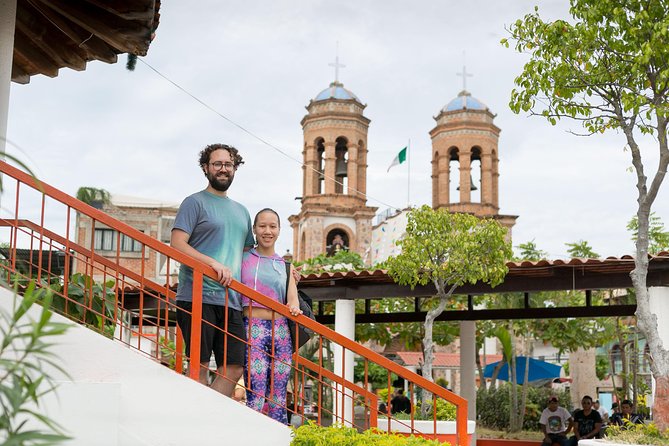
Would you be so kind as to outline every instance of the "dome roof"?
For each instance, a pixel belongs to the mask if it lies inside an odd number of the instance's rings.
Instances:
[[[314,99],[314,101],[319,101],[331,99],[349,100],[352,99],[360,101],[354,93],[349,90],[344,88],[342,83],[337,82],[332,82],[329,87],[321,91]]]
[[[442,112],[454,111],[467,109],[470,110],[488,110],[488,107],[483,103],[477,99],[473,97],[470,93],[464,90],[459,93],[457,97],[449,102],[443,109],[442,107]]]

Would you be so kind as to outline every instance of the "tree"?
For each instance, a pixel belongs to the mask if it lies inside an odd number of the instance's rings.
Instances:
[[[387,262],[388,273],[398,284],[412,286],[425,285],[431,282],[435,286],[439,303],[427,312],[424,326],[423,349],[423,376],[432,382],[432,366],[434,358],[433,329],[434,321],[445,309],[451,296],[457,287],[466,283],[486,282],[494,286],[502,282],[508,270],[506,262],[512,255],[511,246],[505,239],[508,231],[492,219],[480,219],[469,214],[451,213],[443,209],[435,210],[425,205],[409,212],[405,237],[397,242],[403,251],[398,256],[389,258]],[[428,395],[423,400],[422,410],[425,415],[428,408]]]
[[[653,359],[651,369],[656,382],[655,408],[656,422],[661,429],[669,428],[669,350],[663,347],[659,334],[657,316],[651,311],[647,283],[650,211],[665,177],[669,163],[669,150],[667,144],[669,102],[669,0],[570,0],[571,23],[564,20],[542,21],[538,9],[515,22],[509,29],[516,51],[529,53],[529,60],[515,82],[516,86],[511,93],[510,108],[517,113],[523,111],[545,117],[553,126],[562,118],[574,119],[582,124],[588,136],[613,130],[623,133],[636,176],[638,233],[636,244],[635,267],[631,275],[637,298],[637,319],[640,330],[645,334]],[[659,153],[658,169],[647,174],[639,143],[645,135],[651,135]],[[503,38],[502,43],[508,46],[508,40]]]
[[[105,204],[109,204],[111,200],[111,194],[107,190],[93,187],[81,187],[77,190],[76,197],[77,199],[85,203],[97,208],[101,208]]]
[[[578,242],[568,243],[564,243],[568,248],[567,252],[572,258],[576,258],[595,259],[600,257],[600,255],[594,251],[587,241],[579,240]]]
[[[649,245],[648,252],[651,254],[656,254],[660,252],[669,250],[669,231],[665,230],[664,224],[659,217],[653,212],[650,214],[648,235]],[[638,236],[638,219],[635,215],[627,225],[627,229],[633,233],[632,240],[636,243]]]

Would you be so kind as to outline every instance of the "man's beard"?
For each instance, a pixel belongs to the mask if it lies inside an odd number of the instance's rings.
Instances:
[[[234,178],[234,174],[228,174],[227,178],[223,177],[219,180],[216,176],[216,174],[211,174],[207,176],[207,177],[212,188],[218,191],[222,192],[226,192],[230,186]]]

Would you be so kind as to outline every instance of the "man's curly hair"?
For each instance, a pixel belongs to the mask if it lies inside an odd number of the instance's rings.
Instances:
[[[237,168],[244,163],[243,159],[235,147],[224,144],[216,143],[218,144],[211,144],[205,147],[199,154],[199,164],[203,169],[209,162],[211,153],[216,150],[224,150],[228,151],[233,162],[236,168]]]

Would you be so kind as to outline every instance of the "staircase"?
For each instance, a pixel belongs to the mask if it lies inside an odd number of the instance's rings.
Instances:
[[[177,380],[186,381],[184,374],[196,381],[199,374],[199,355],[202,281],[205,276],[215,277],[214,270],[165,244],[42,182],[6,163],[0,161],[4,189],[0,222],[0,242],[8,242],[8,246],[0,251],[7,259],[0,261],[0,272],[7,282],[24,285],[33,279],[39,286],[53,289],[55,309],[69,319],[79,323],[89,336],[96,330],[101,346],[81,349],[81,355],[91,358],[103,351],[105,356],[123,346],[123,350],[135,350],[144,362]],[[299,419],[309,418],[322,426],[337,423],[362,429],[373,427],[446,440],[461,446],[468,446],[467,401],[378,354],[318,323],[303,316],[292,317],[284,306],[238,282],[232,282],[230,288],[314,331],[316,335],[294,355],[291,365],[293,399],[286,402],[287,411]],[[157,258],[164,259],[166,271],[171,271],[177,262],[193,268],[193,328],[190,358],[185,357],[182,337],[174,323],[175,305],[175,285],[168,274],[162,284],[148,277]],[[415,413],[402,419],[378,413],[379,398],[372,390],[371,369],[378,375],[379,367],[387,378],[382,386],[388,390],[388,396],[383,402],[389,406],[394,380],[401,378],[406,381],[410,395],[421,395],[431,401],[432,422],[418,421]],[[202,391],[235,406],[224,417],[234,417],[241,409],[252,417],[261,416],[238,403],[224,398],[196,382],[186,382],[193,392],[191,397],[182,398],[172,392],[174,385],[166,384],[153,392],[158,401],[137,396],[134,404],[145,408],[150,413],[155,404],[186,412],[201,404]],[[438,437],[436,414],[439,400],[455,405],[457,410],[454,433]],[[344,366],[354,360],[359,371],[354,382],[341,378],[343,372],[334,370],[334,350]],[[112,232],[114,241],[102,251],[95,228]],[[153,426],[165,425],[167,430],[174,427],[171,421],[147,415],[146,423]],[[180,428],[196,432],[208,424],[204,422],[183,424]],[[114,373],[115,365],[111,362],[103,369]],[[130,431],[140,427],[135,423],[124,435],[138,435]],[[131,253],[123,251],[123,246],[134,246]],[[82,218],[88,219],[86,225],[75,224]],[[135,444],[165,444],[169,443],[138,442]],[[131,375],[124,375],[124,380],[132,380]]]

